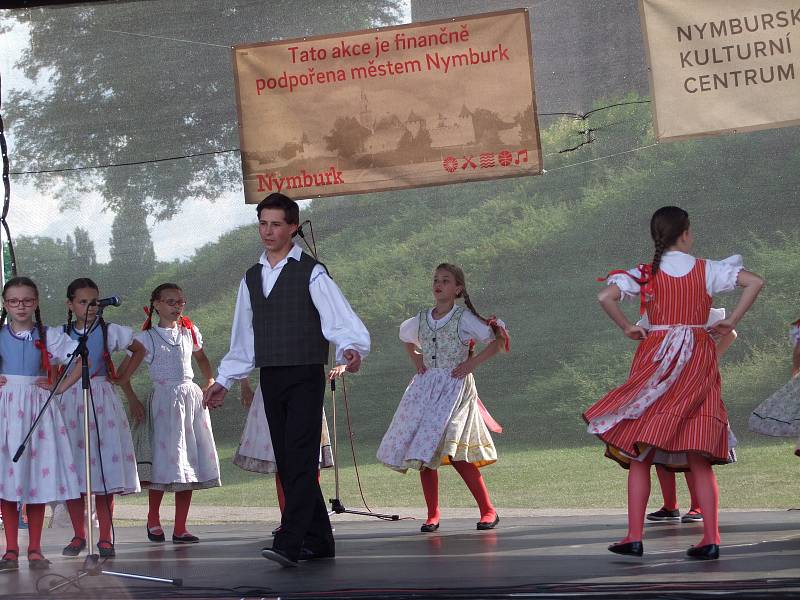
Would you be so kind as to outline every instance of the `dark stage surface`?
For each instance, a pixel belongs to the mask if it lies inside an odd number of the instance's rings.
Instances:
[[[269,542],[269,524],[200,525],[192,530],[204,540],[197,546],[147,543],[144,527],[118,529],[117,558],[104,564],[104,569],[171,578],[183,578],[183,588],[105,576],[82,578],[81,588],[64,588],[51,598],[155,598],[176,597],[207,598],[276,597],[443,597],[478,598],[511,597],[583,597],[690,598],[715,590],[734,590],[737,597],[800,597],[800,511],[766,511],[758,512],[726,512],[721,515],[723,543],[720,561],[696,562],[685,557],[685,548],[700,539],[702,524],[648,524],[643,559],[616,556],[606,551],[607,544],[624,536],[624,516],[516,517],[503,519],[495,531],[476,532],[473,519],[444,520],[438,533],[419,534],[420,521],[385,522],[369,518],[345,521],[335,515],[337,559],[302,563],[298,569],[285,569],[260,557],[259,549]],[[53,563],[47,578],[38,582],[41,588],[58,581],[55,574],[71,575],[83,560],[62,558],[59,550],[72,534],[63,529],[45,531],[44,550]],[[30,573],[23,558],[19,572],[0,575],[2,598],[40,597],[34,584],[42,572]]]

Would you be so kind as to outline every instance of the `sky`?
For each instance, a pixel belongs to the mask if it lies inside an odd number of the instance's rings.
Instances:
[[[63,239],[78,226],[88,230],[95,247],[98,261],[103,262],[110,260],[109,247],[113,214],[102,210],[102,197],[95,193],[86,195],[79,210],[60,211],[58,197],[40,192],[24,178],[11,176],[11,201],[8,221],[12,236],[45,236]],[[242,225],[256,222],[254,206],[245,204],[241,191],[221,195],[215,202],[195,200],[183,204],[183,211],[170,220],[156,223],[154,219],[148,222],[157,258],[163,261],[190,258],[196,249],[210,242],[214,242],[224,233]],[[7,33],[0,35],[0,75],[2,85],[0,101],[4,101],[12,89],[25,89],[34,85],[15,66],[22,52],[30,44],[25,26],[14,21],[14,27]],[[187,235],[187,222],[222,224],[223,226],[192,228],[191,236]],[[401,17],[403,22],[410,22],[410,1],[406,1]],[[13,139],[8,139],[12,170],[16,170],[13,161]]]

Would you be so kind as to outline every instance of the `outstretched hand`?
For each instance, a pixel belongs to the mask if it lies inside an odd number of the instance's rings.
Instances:
[[[215,382],[204,391],[203,405],[205,408],[214,409],[223,405],[225,396],[228,390],[220,384]]]
[[[361,362],[361,356],[357,351],[352,349],[344,350],[343,356],[346,361],[346,371],[350,373],[355,373],[359,371]]]

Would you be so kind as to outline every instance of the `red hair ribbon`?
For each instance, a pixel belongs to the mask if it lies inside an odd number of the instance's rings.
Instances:
[[[510,337],[506,329],[501,325],[499,323],[498,319],[493,314],[486,322],[487,325],[492,328],[496,336],[504,340],[504,346],[505,352],[510,352]]]
[[[610,271],[605,277],[597,278],[598,283],[605,281],[611,276],[619,274],[628,276],[640,285],[640,315],[645,313],[645,307],[646,303],[652,300],[654,296],[652,264],[639,264],[638,267],[641,274],[640,278],[635,277],[627,271],[618,269]]]
[[[41,358],[41,366],[43,370],[47,375],[48,383],[52,384],[53,380],[53,370],[50,362],[51,354],[47,351],[46,344],[41,339],[37,339],[34,343],[35,347],[40,350]]]
[[[181,326],[189,330],[191,334],[194,346],[197,346],[198,344],[196,335],[192,321],[186,316],[182,316],[178,321]]]
[[[152,319],[151,312],[149,307],[143,307],[143,310],[147,317],[143,324],[141,328],[143,330],[147,330],[151,328],[152,326]]]
[[[103,360],[106,366],[109,375],[111,379],[116,380],[117,374],[115,366],[108,350],[105,350],[103,354]]]

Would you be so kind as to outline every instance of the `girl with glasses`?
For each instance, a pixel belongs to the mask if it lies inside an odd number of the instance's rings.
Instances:
[[[77,471],[62,415],[57,406],[48,406],[18,462],[12,459],[48,398],[52,384],[50,361],[67,362],[77,344],[59,329],[44,327],[38,305],[38,290],[33,281],[25,277],[15,277],[6,282],[2,292],[3,306],[0,316],[0,443],[0,505],[6,541],[6,550],[0,559],[0,572],[18,570],[18,502],[27,505],[29,536],[27,556],[31,570],[47,569],[50,563],[41,552],[41,537],[46,502],[61,502],[81,496]],[[61,393],[77,381],[81,370],[76,367],[62,382],[56,393]]]
[[[144,357],[132,357],[129,372],[133,372],[143,359],[148,363],[153,389],[148,406],[147,416],[149,427],[152,464],[149,481],[142,481],[142,485],[149,488],[149,509],[147,523],[147,538],[155,542],[166,541],[160,520],[160,506],[165,492],[175,492],[175,521],[172,541],[176,544],[198,543],[199,539],[188,531],[186,524],[193,490],[220,486],[219,462],[208,409],[203,407],[203,391],[214,383],[212,368],[203,350],[203,340],[197,327],[182,314],[186,301],[181,288],[172,282],[158,285],[152,293],[146,320],[135,339],[145,347]],[[202,390],[193,380],[192,357],[196,360],[205,380]],[[159,322],[153,324],[155,316]]]

